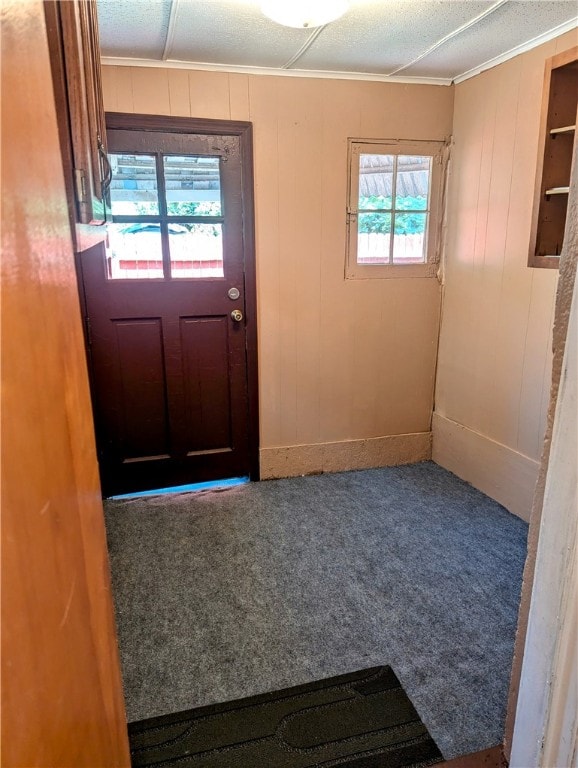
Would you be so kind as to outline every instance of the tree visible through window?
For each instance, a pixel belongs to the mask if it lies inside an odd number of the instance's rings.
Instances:
[[[438,201],[441,181],[441,149],[443,145],[439,142],[385,143],[350,141],[350,172],[348,218],[349,233],[347,277],[384,277],[394,267],[421,266],[419,271],[394,272],[408,276],[435,273],[431,266],[435,261],[435,235],[439,205]]]

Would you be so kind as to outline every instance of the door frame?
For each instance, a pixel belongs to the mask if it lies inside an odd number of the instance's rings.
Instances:
[[[253,127],[251,122],[214,119],[205,119],[129,113],[106,112],[106,128],[113,129],[188,134],[239,136],[242,180],[241,196],[243,249],[245,276],[246,342],[247,377],[250,479],[256,481],[260,479],[259,442],[258,350],[256,265],[255,246],[253,147]],[[82,295],[83,306],[85,317],[86,311]]]

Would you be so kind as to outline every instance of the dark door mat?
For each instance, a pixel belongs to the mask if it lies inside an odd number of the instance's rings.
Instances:
[[[402,768],[433,765],[444,759],[390,667],[382,666],[257,696],[144,720],[128,724],[133,768],[153,766],[193,766],[197,768],[305,768],[343,766],[350,768]]]

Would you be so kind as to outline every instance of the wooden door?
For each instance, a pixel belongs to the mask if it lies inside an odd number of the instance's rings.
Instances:
[[[2,7],[2,125],[1,298],[1,474],[2,548],[1,552],[2,768],[130,768],[130,757],[115,627],[80,311],[59,144],[55,106],[42,2],[3,2]]]
[[[182,132],[192,121],[170,121],[150,118],[145,130],[109,127],[108,138],[113,177],[111,195],[113,218],[108,249],[98,246],[83,253],[81,260],[93,375],[93,390],[104,495],[186,484],[206,480],[256,474],[256,410],[250,401],[251,381],[255,379],[255,358],[248,334],[255,324],[254,292],[252,286],[252,213],[249,196],[250,159],[243,150],[240,132],[214,133],[227,127],[210,123],[211,132]]]

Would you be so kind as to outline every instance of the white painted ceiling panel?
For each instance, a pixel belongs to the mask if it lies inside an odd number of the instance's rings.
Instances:
[[[578,0],[351,0],[350,9],[341,19],[317,29],[296,29],[281,26],[263,16],[256,0],[97,0],[102,52],[105,57],[181,62],[211,66],[264,68],[278,71],[329,72],[422,79],[438,78],[447,82],[497,57],[505,56],[511,51],[566,24],[566,29],[578,24]]]
[[[311,30],[296,29],[284,27],[264,17],[256,3],[233,2],[225,0],[177,0],[173,40],[169,44],[166,57],[177,60],[192,61],[244,66],[282,67],[304,43],[311,34]]]
[[[495,0],[483,2],[456,0],[450,3],[426,3],[415,0],[386,0],[379,3],[354,5],[345,16],[325,28],[314,44],[293,66],[299,69],[336,70],[387,74],[410,61],[456,28],[466,23],[490,7]]]
[[[98,0],[97,6],[101,47],[103,56],[119,56],[135,58],[144,58],[161,59],[168,30],[172,0]]]
[[[414,65],[403,70],[404,75],[417,76],[432,76],[453,78],[498,56],[504,52],[523,44],[542,34],[544,30],[550,30],[576,17],[578,5],[574,0],[518,0],[505,4],[473,26],[460,34]]]

